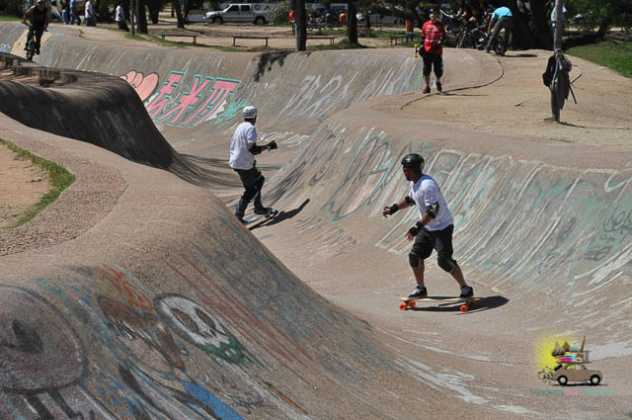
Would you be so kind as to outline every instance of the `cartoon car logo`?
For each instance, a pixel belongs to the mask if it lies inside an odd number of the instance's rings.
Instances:
[[[596,386],[600,384],[603,377],[602,372],[598,370],[588,369],[582,364],[571,364],[566,366],[561,365],[557,368],[553,378],[556,381],[562,386],[564,386],[572,382],[575,383],[589,383]]]

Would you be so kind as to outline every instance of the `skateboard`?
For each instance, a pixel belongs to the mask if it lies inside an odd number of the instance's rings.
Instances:
[[[438,302],[437,306],[442,307],[460,304],[459,309],[461,313],[465,313],[469,311],[475,303],[480,302],[480,298],[476,297],[462,298],[458,297],[436,296],[429,296],[422,298],[415,298],[401,297],[400,310],[404,311],[410,309],[415,309],[417,301]]]
[[[250,226],[248,227],[253,227],[263,223],[279,215],[280,214],[279,210],[275,209],[271,209],[269,213],[264,215],[260,215],[252,213],[244,218],[244,224]]]

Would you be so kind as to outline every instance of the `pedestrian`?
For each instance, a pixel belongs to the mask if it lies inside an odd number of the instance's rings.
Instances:
[[[399,202],[383,209],[383,216],[386,217],[410,206],[417,206],[422,217],[406,232],[406,239],[410,241],[415,240],[409,255],[409,263],[414,274],[417,286],[409,295],[410,299],[429,296],[424,281],[424,260],[431,256],[433,249],[437,251],[439,267],[450,274],[457,282],[461,289],[460,298],[468,298],[473,296],[473,289],[465,282],[462,271],[457,262],[452,257],[453,253],[452,238],[454,228],[452,215],[437,183],[432,177],[423,173],[424,160],[419,154],[413,153],[405,156],[401,162],[405,179],[410,182],[410,190],[407,196]]]
[[[486,52],[490,52],[492,46],[494,41],[499,34],[501,30],[505,29],[504,36],[504,45],[509,46],[509,38],[512,26],[513,16],[511,10],[507,7],[503,6],[495,9],[492,14],[488,26],[487,31],[490,35],[486,46]]]
[[[237,126],[230,142],[229,153],[229,165],[239,176],[245,190],[239,202],[235,211],[235,215],[240,222],[244,223],[244,214],[250,202],[254,199],[254,213],[260,215],[268,215],[274,210],[263,206],[261,194],[265,179],[256,166],[256,162],[254,156],[265,150],[273,150],[277,148],[276,142],[272,141],[265,145],[260,146],[256,144],[257,140],[257,133],[255,127],[257,116],[257,108],[253,106],[246,106],[242,111],[244,121]]]
[[[81,20],[79,15],[78,10],[77,0],[70,0],[70,23],[71,25],[76,23],[77,25],[81,25]]]
[[[113,19],[117,22],[119,31],[120,30],[126,31],[130,31],[126,23],[126,19],[125,12],[123,8],[122,3],[119,1],[115,10],[115,19]]]
[[[423,23],[421,31],[421,36],[423,44],[420,50],[423,61],[423,74],[425,83],[424,94],[430,93],[430,74],[433,68],[436,79],[436,88],[438,92],[442,92],[441,78],[443,74],[442,43],[445,36],[445,30],[440,18],[440,14],[438,10],[433,10],[430,15],[430,19]]]
[[[62,14],[63,21],[66,25],[70,24],[70,6],[69,1],[65,1],[63,5],[63,9]]]
[[[288,14],[288,20],[291,26],[293,36],[294,34],[295,36],[296,30],[295,12],[293,9],[289,9]]]
[[[85,22],[86,26],[96,26],[96,22],[94,8],[93,0],[87,0],[85,4],[84,17]]]
[[[408,44],[408,42],[412,42],[414,38],[414,30],[413,17],[409,15],[404,19],[405,33],[405,40]]]

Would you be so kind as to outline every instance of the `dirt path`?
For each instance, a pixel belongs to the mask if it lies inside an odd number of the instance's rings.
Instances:
[[[39,201],[49,188],[48,174],[29,159],[17,157],[15,153],[2,144],[0,145],[0,228],[8,228],[14,225],[25,212]]]

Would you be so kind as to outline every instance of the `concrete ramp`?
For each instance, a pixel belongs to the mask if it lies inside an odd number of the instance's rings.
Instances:
[[[1,418],[404,418],[626,418],[629,414],[630,315],[631,252],[628,217],[631,211],[629,147],[619,144],[575,144],[567,139],[584,131],[578,126],[555,127],[557,138],[495,133],[453,121],[449,101],[491,101],[509,90],[532,112],[546,105],[546,96],[519,87],[528,83],[511,74],[513,56],[502,60],[476,51],[446,51],[445,97],[420,95],[420,63],[409,50],[330,51],[308,54],[229,54],[202,49],[122,48],[79,39],[63,29],[48,38],[38,63],[56,69],[64,86],[41,86],[42,69],[25,70],[1,80],[0,137],[61,163],[77,176],[77,182],[50,208],[18,233],[23,237],[51,236],[1,256],[0,353]],[[455,254],[482,301],[480,309],[463,316],[450,307],[425,307],[418,311],[399,312],[399,297],[412,288],[404,234],[418,216],[413,210],[384,221],[380,209],[402,197],[407,189],[398,162],[410,151],[424,154],[427,171],[439,181],[455,216]],[[250,230],[238,224],[226,205],[239,194],[238,184],[225,163],[227,142],[243,105],[257,104],[259,138],[278,141],[278,153],[261,156],[258,163],[267,177],[264,201],[282,210],[281,217]],[[604,372],[604,387],[572,387],[573,399],[566,389],[541,383],[537,375],[542,339],[587,336],[594,366]],[[104,105],[121,132],[99,142],[99,125],[83,122],[90,134],[80,136],[51,117],[38,122],[3,99],[35,107],[87,113],[97,120]],[[429,285],[433,294],[454,295],[457,286],[429,260]],[[625,121],[626,100],[610,102],[611,121]],[[605,76],[593,66],[579,63],[590,84]],[[15,25],[2,25],[0,32],[18,46]],[[627,124],[599,132],[625,135]],[[622,93],[632,92],[632,83],[617,78]],[[496,115],[511,123],[513,108]],[[546,53],[538,52],[534,58],[546,62]]]

